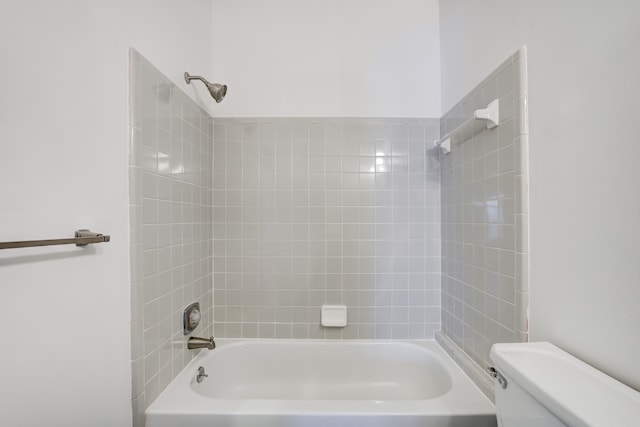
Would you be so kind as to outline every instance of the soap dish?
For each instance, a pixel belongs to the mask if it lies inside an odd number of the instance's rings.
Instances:
[[[347,307],[343,305],[323,305],[321,312],[321,325],[325,327],[345,327],[347,324]]]

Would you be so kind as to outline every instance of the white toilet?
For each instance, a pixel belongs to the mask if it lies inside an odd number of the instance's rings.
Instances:
[[[585,427],[640,427],[640,393],[608,376],[547,342],[492,345],[490,356],[494,364],[494,374],[496,378],[495,399],[499,427],[554,427],[558,426]]]

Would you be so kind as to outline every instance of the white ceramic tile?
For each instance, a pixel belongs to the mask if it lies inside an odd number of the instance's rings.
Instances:
[[[526,302],[517,300],[524,294],[515,290],[523,288],[523,283],[528,283],[528,257],[524,251],[528,251],[528,167],[528,146],[526,133],[522,136],[526,121],[526,82],[522,81],[524,61],[513,63],[510,58],[444,116],[442,133],[451,131],[469,115],[479,100],[484,103],[500,97],[501,126],[493,130],[484,130],[463,144],[454,146],[450,154],[441,158],[442,214],[442,308],[443,332],[476,362],[482,366],[487,363],[488,353],[491,344],[499,340],[513,340],[526,334],[516,334],[514,327],[526,328]]]
[[[142,319],[132,323],[132,356],[134,360],[143,350],[146,356],[144,363],[133,363],[133,389],[145,391],[137,399],[149,403],[182,367],[180,363],[174,368],[171,362],[173,355],[165,345],[179,326],[172,324],[180,317],[176,315],[176,295],[188,294],[188,301],[201,300],[204,319],[212,318],[211,291],[211,263],[206,261],[212,256],[211,231],[213,187],[211,180],[205,185],[203,172],[211,173],[213,162],[211,155],[214,151],[226,153],[226,148],[214,150],[210,122],[205,113],[183,95],[171,90],[167,100],[158,93],[158,105],[150,101],[147,93],[133,90],[131,94],[133,105],[142,105],[133,111],[132,124],[139,123],[143,125],[143,151],[141,160],[131,159],[141,165],[142,173],[131,180],[131,203],[141,205],[140,215],[131,215],[132,231],[137,229],[142,237],[142,245],[132,240],[132,254],[140,254],[132,258],[132,280],[144,279],[138,287],[132,287],[132,301],[144,301],[144,305],[132,305],[132,319]],[[140,57],[141,61],[132,63],[144,67],[141,79],[168,82],[152,65]],[[227,137],[227,128],[218,126],[215,131],[222,140]],[[197,174],[190,176],[182,173],[181,158],[185,155],[185,170]],[[186,122],[182,115],[184,108],[191,112]],[[183,239],[194,245],[181,246]],[[182,147],[178,135],[182,134],[184,143]],[[205,320],[202,331],[210,327]],[[179,305],[181,310],[185,302],[182,297]],[[185,221],[198,221],[191,226]],[[183,264],[191,267],[184,270]],[[139,137],[133,132],[132,138]]]
[[[275,162],[269,147],[270,140],[255,139],[255,144],[266,148],[259,150],[260,190],[258,203],[245,173],[242,181],[229,174],[220,188],[213,198],[227,206],[223,216],[213,215],[227,222],[223,234],[214,235],[216,255],[224,257],[216,274],[226,286],[253,287],[257,285],[256,267],[260,265],[260,294],[244,294],[238,301],[231,301],[228,296],[216,300],[216,305],[226,316],[217,318],[226,323],[215,329],[225,336],[340,338],[374,337],[376,324],[382,321],[385,333],[394,334],[393,307],[399,303],[406,306],[409,284],[415,287],[436,286],[433,280],[426,281],[424,269],[438,269],[439,242],[428,247],[435,252],[426,264],[421,258],[427,249],[421,239],[417,257],[409,259],[409,231],[423,239],[425,221],[435,224],[439,222],[439,179],[434,166],[431,180],[433,189],[425,193],[424,129],[437,129],[438,121],[393,119],[283,119],[281,125],[275,124]],[[356,311],[365,304],[379,304],[382,318],[370,317],[367,325],[354,325],[352,329],[333,334],[318,328],[316,315],[292,315],[294,308],[301,305],[313,314],[322,303],[345,302]],[[406,312],[400,326],[395,326],[395,337],[426,336],[432,330],[420,323],[408,325]],[[354,289],[365,290],[387,285],[391,290],[395,285],[396,289],[405,289],[403,296],[389,297],[379,294],[377,300],[363,299]],[[229,209],[240,201],[247,207],[256,205],[263,213],[258,217]],[[305,149],[298,149],[286,142],[280,144],[279,127],[304,144]],[[219,119],[216,128],[227,140],[235,119]],[[254,233],[246,220],[257,221],[259,238],[278,238],[272,242],[251,240],[246,233]],[[244,151],[217,151],[222,156],[250,156],[251,146],[243,143]],[[273,306],[274,317],[252,317],[256,306],[262,310]],[[386,252],[398,256],[394,261],[373,258]],[[292,164],[291,170],[280,167],[279,157]],[[255,246],[261,249],[250,255],[243,248]],[[412,180],[413,195],[409,191],[410,180],[407,172],[413,168]],[[408,205],[421,210],[410,218]],[[250,119],[260,126],[270,119]],[[264,175],[268,170],[287,174]],[[408,138],[414,150],[410,159]],[[427,203],[433,207],[428,212],[424,208]],[[272,214],[263,209],[272,205]],[[234,226],[239,226],[240,233],[234,233]],[[250,257],[265,260],[255,263]],[[270,252],[275,259],[264,258]],[[270,185],[269,176],[276,176]],[[269,195],[269,188],[278,189]],[[301,291],[287,291],[293,287]],[[394,165],[399,173],[391,171]]]

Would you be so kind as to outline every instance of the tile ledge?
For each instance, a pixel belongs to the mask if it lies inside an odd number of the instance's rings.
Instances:
[[[482,392],[489,399],[495,404],[495,400],[494,381],[486,371],[480,366],[469,356],[450,338],[442,330],[435,332],[435,340],[460,367]]]

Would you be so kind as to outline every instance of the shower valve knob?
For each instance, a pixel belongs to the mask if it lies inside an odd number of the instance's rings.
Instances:
[[[198,325],[201,319],[201,314],[199,310],[195,309],[196,310],[192,310],[189,316],[189,325],[193,330]]]
[[[183,324],[183,331],[184,335],[189,335],[197,327],[201,320],[200,306],[198,302],[191,304],[186,308],[184,309],[182,318]]]

